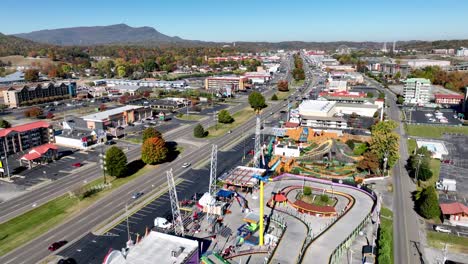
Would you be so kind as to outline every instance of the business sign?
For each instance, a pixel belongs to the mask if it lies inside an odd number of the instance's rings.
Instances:
[[[276,136],[283,137],[284,137],[286,133],[286,129],[282,128],[272,128],[272,134]]]

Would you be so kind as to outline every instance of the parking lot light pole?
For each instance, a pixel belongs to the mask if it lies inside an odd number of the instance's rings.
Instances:
[[[106,163],[105,159],[106,155],[103,152],[103,148],[101,145],[101,152],[99,156],[100,156],[100,163],[101,163],[100,165],[103,172],[103,183],[106,184],[106,173],[105,175],[106,167]]]
[[[8,162],[8,158],[5,145],[5,141],[3,141],[3,144],[4,156],[2,157],[5,161],[6,168],[8,179],[9,180],[11,180],[10,175],[9,167]]]

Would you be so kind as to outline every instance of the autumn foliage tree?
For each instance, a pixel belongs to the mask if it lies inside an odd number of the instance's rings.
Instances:
[[[99,111],[105,111],[107,108],[108,107],[104,104],[101,104],[99,107]]]
[[[168,149],[164,140],[164,139],[157,137],[152,137],[154,138],[149,138],[143,142],[142,149],[142,161],[147,164],[156,164],[164,161],[167,157],[168,153]]]
[[[37,107],[34,107],[30,108],[24,111],[24,116],[27,117],[36,117],[42,115],[43,112],[41,108]]]
[[[39,71],[35,69],[29,69],[25,71],[24,76],[25,81],[30,82],[34,82],[39,80]]]
[[[365,152],[362,159],[358,162],[357,167],[359,169],[363,171],[368,171],[369,175],[371,172],[376,173],[379,167],[379,161],[376,155],[369,151],[368,151],[366,152]]]
[[[144,130],[142,134],[142,138],[143,142],[150,138],[162,138],[162,134],[154,128],[153,127],[149,127]]]
[[[285,92],[289,91],[288,82],[287,80],[282,80],[278,81],[277,85],[278,91]]]
[[[46,116],[47,119],[52,119],[54,116],[55,115],[51,112],[48,112]]]

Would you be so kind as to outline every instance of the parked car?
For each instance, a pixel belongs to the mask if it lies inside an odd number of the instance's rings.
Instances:
[[[112,140],[109,140],[105,142],[105,145],[112,145],[116,143],[116,142]]]
[[[183,163],[182,167],[184,168],[188,168],[190,165],[191,167],[191,163]]]
[[[434,228],[435,231],[445,233],[451,233],[451,230],[449,228],[442,226],[436,225]]]
[[[79,162],[75,163],[73,163],[72,166],[77,168],[82,166],[83,164]]]
[[[132,197],[133,199],[137,199],[143,195],[145,193],[141,192],[137,192],[133,194]]]
[[[55,251],[66,244],[67,244],[67,241],[57,241],[59,242],[55,242],[51,244],[48,248],[48,250],[53,252],[54,251]]]
[[[166,219],[162,217],[156,217],[154,221],[154,226],[158,228],[167,229],[171,228],[172,226],[172,224]]]

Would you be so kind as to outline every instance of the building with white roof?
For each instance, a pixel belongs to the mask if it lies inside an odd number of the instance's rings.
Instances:
[[[96,129],[108,130],[112,128],[116,129],[120,127],[124,127],[129,124],[143,120],[152,116],[152,111],[150,107],[141,106],[135,105],[127,105],[125,106],[116,108],[104,111],[91,114],[81,117],[86,123],[86,127],[93,130]]]
[[[124,85],[113,85],[115,86],[111,86],[108,90],[111,94],[123,94],[127,93],[132,96],[143,93],[146,91],[152,91],[152,87],[146,86]]]
[[[450,66],[451,65],[451,61],[441,60],[421,59],[408,59],[410,60],[406,60],[406,64],[412,68],[415,69],[420,68],[424,68],[430,66],[438,66],[442,68],[446,68]]]
[[[103,264],[151,264],[155,263],[162,264],[173,264],[200,263],[199,248],[198,241],[158,232],[152,231],[139,242],[134,245],[129,246],[127,249],[122,251],[114,250],[108,253],[104,259]]]
[[[431,82],[429,79],[421,78],[409,78],[404,81],[403,95],[404,97],[404,103],[409,104],[424,104],[429,102],[430,96]]]
[[[187,86],[187,82],[184,80],[171,81],[155,80],[138,80],[118,79],[103,79],[99,80],[94,80],[95,85],[100,85],[105,84],[110,87],[118,85],[122,85],[135,86],[143,87],[166,88],[183,88]]]

